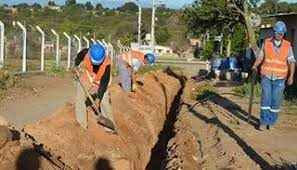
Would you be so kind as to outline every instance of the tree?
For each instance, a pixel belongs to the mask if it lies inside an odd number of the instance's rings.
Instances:
[[[26,3],[21,3],[14,6],[17,8],[28,8],[30,6]]]
[[[126,3],[121,7],[116,10],[122,11],[124,11],[137,12],[138,10],[138,6],[133,2],[129,2],[127,3]]]
[[[66,0],[65,2],[65,6],[68,7],[76,5],[76,0]]]
[[[94,8],[91,2],[89,1],[88,0],[85,4],[85,8],[88,10],[92,10]]]
[[[40,4],[36,3],[35,3],[31,5],[32,8],[37,9],[41,9],[42,7]]]
[[[171,47],[175,53],[177,53],[180,58],[183,57],[184,57],[185,52],[186,52],[189,47],[189,43],[187,39],[186,40],[185,35],[181,34],[177,37],[179,38],[175,41],[171,42]]]
[[[48,4],[48,6],[56,6],[55,1],[49,1]]]
[[[167,28],[165,27],[160,27],[162,28],[157,28],[156,33],[156,40],[157,44],[163,44],[167,43],[171,36],[169,33]]]
[[[236,27],[241,24],[245,25],[248,34],[249,40],[255,53],[257,54],[259,50],[255,37],[254,31],[251,25],[249,17],[250,13],[249,11],[251,8],[255,8],[259,0],[201,0],[199,1],[195,1],[192,6],[187,8],[183,16],[184,21],[186,22],[191,33],[195,35],[204,34],[207,30],[211,33],[216,34],[223,32],[225,36],[226,34],[228,45],[226,46],[230,49],[227,50],[227,55],[230,55],[231,42],[231,38],[234,32]]]
[[[98,10],[103,9],[103,5],[101,3],[97,3],[99,4],[96,4],[96,10]]]

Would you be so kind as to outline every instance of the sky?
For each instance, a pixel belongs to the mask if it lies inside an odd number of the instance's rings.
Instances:
[[[116,8],[123,5],[125,3],[134,0],[75,0],[79,3],[84,3],[87,1],[91,1],[94,5],[98,3],[101,3],[104,7],[115,8]],[[183,6],[191,4],[194,0],[157,0],[159,4],[166,4],[167,6],[168,7],[176,9],[183,7]],[[6,4],[11,5],[15,4],[24,3],[25,2],[29,4],[33,4],[35,2],[44,5],[49,1],[47,0],[0,0],[0,5]],[[142,6],[147,7],[151,6],[151,0],[139,0],[142,4]],[[64,5],[65,0],[54,0],[57,4],[62,5]],[[297,4],[297,0],[283,0],[281,1],[292,2],[296,2]],[[133,1],[136,2],[135,0]],[[261,0],[263,1],[265,0]]]

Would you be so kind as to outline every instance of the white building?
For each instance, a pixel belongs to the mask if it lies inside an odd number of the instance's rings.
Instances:
[[[52,10],[61,11],[61,7],[57,5],[51,5],[47,6],[47,7]]]
[[[143,52],[146,53],[154,51],[154,54],[158,56],[171,55],[173,54],[173,50],[169,47],[165,46],[162,46],[156,45],[154,50],[152,49],[150,45],[141,45],[139,48],[138,43],[131,43],[130,46],[131,44],[131,49],[134,50],[138,50]]]

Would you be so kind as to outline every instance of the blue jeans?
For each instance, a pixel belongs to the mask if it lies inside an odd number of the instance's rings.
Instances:
[[[119,68],[119,79],[122,89],[126,92],[131,92],[131,78],[132,70],[124,60],[118,57],[117,59],[117,63]]]
[[[265,76],[261,76],[261,82],[262,90],[261,103],[260,122],[261,125],[273,125],[277,122],[278,116],[279,111],[285,86],[285,79],[284,79],[271,80]]]

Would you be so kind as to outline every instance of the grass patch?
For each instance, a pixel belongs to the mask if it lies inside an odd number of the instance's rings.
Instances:
[[[56,66],[56,64],[52,64],[46,71],[46,74],[50,76],[60,76],[64,77],[70,75],[69,71],[68,73],[65,67],[61,66]]]
[[[215,92],[216,92],[214,87],[206,83],[207,84],[201,85],[203,86],[199,86],[195,88],[194,88],[190,95],[193,100],[200,100],[211,95],[215,94]]]
[[[251,84],[249,83],[245,83],[241,86],[236,87],[232,90],[235,94],[247,97],[249,97],[250,89]],[[260,98],[261,94],[261,85],[258,83],[254,85],[254,95],[256,98]]]
[[[26,86],[19,77],[16,76],[14,72],[2,69],[0,69],[0,99],[4,96],[6,95],[6,91],[17,88],[22,88]]]
[[[11,88],[15,87],[17,85],[18,79],[14,74],[15,73],[13,73],[9,71],[0,69],[0,91],[3,91],[8,89]]]
[[[158,65],[160,64],[156,64],[152,65],[146,65],[141,67],[138,72],[140,74],[144,74],[151,71],[158,71],[162,70],[162,71],[168,68],[168,66]],[[114,76],[118,76],[119,74],[119,67],[114,65],[112,67],[112,75]],[[176,67],[170,67],[170,69],[174,71],[177,71],[182,70],[180,68]]]
[[[137,71],[141,74],[144,74],[151,71],[158,71],[167,69],[168,67],[169,66],[166,66],[158,64],[153,64],[155,65],[148,65],[141,67],[139,71]],[[169,68],[173,71],[176,72],[174,71],[178,71],[181,69],[177,67],[172,67],[170,66]]]

